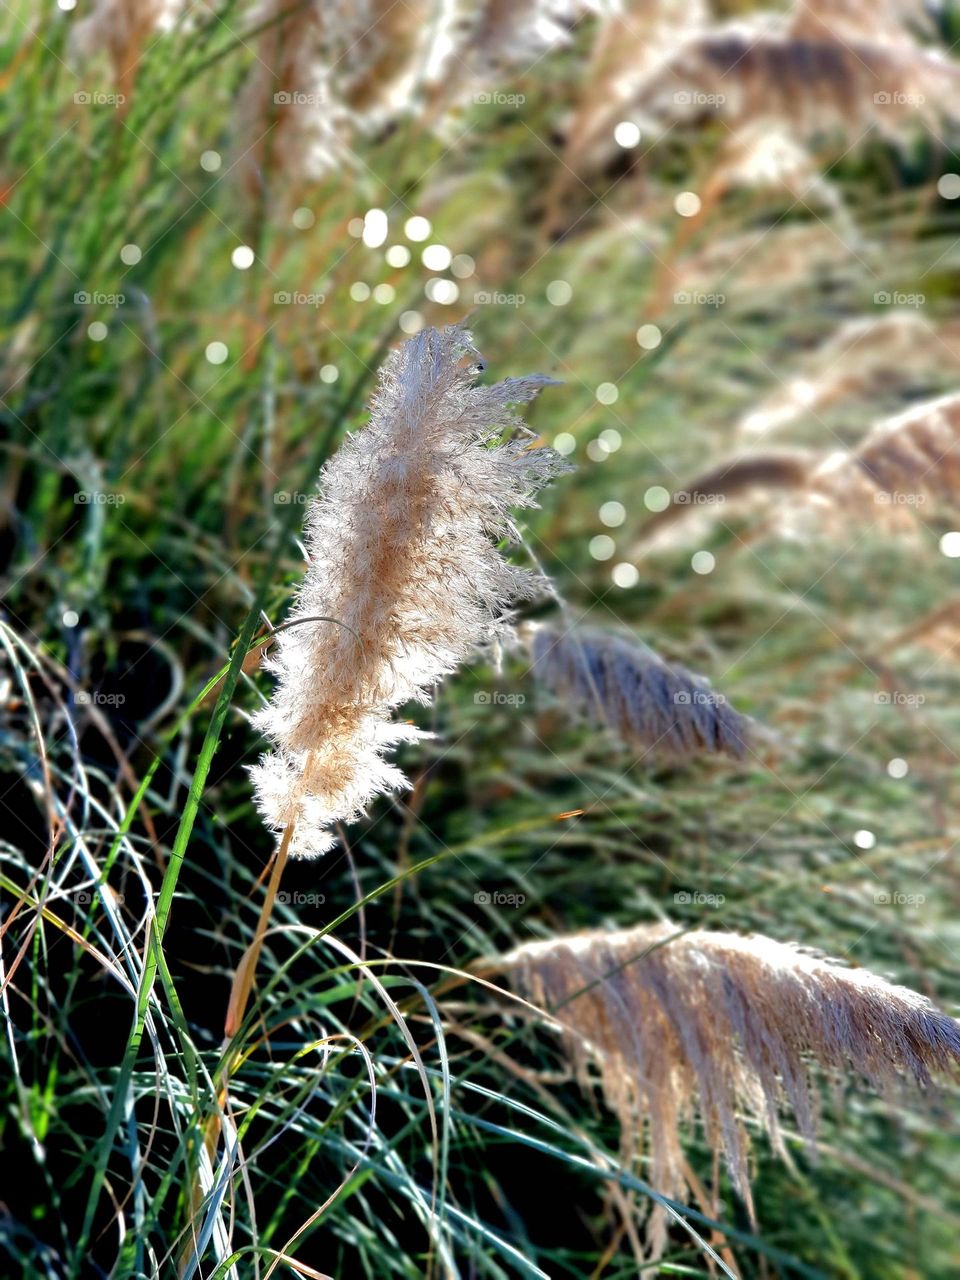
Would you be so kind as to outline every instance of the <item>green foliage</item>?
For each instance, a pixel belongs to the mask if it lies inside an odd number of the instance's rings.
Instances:
[[[650,487],[676,488],[743,447],[739,420],[782,386],[843,319],[875,312],[878,291],[920,292],[932,328],[951,316],[960,251],[955,212],[934,188],[958,162],[940,143],[865,144],[828,167],[844,216],[775,190],[731,190],[693,226],[674,214],[676,191],[706,189],[717,160],[709,128],[669,137],[630,172],[591,177],[560,235],[548,224],[544,194],[558,165],[556,137],[577,94],[589,32],[522,78],[522,105],[470,104],[443,134],[414,117],[355,142],[356,164],[311,184],[275,168],[247,181],[235,98],[254,58],[251,25],[234,6],[149,45],[125,107],[76,99],[115,91],[103,60],[77,67],[64,12],[8,8],[2,40],[0,414],[4,440],[0,889],[3,895],[2,1274],[48,1277],[299,1274],[283,1255],[333,1276],[635,1276],[635,1207],[658,1197],[641,1168],[622,1168],[615,1120],[576,1087],[543,1021],[463,970],[521,940],[669,915],[677,924],[752,930],[822,948],[958,1007],[956,821],[960,681],[953,656],[893,639],[954,595],[955,562],[937,550],[950,516],[924,510],[914,538],[888,534],[869,510],[852,530],[784,539],[768,505],[692,513],[686,534],[664,545],[642,539]],[[666,656],[704,673],[771,732],[744,765],[706,760],[668,769],[568,720],[531,682],[517,653],[448,681],[421,718],[437,737],[405,758],[415,791],[379,807],[322,862],[288,868],[242,1030],[222,1044],[231,977],[253,936],[272,842],[252,811],[245,768],[262,748],[246,721],[268,687],[244,662],[265,617],[278,624],[300,571],[297,528],[323,459],[362,418],[373,375],[411,310],[439,325],[467,314],[494,377],[538,371],[562,379],[526,416],[548,442],[569,433],[577,466],[524,524],[521,550],[548,569],[574,618],[629,629]],[[662,1275],[839,1276],[868,1280],[950,1275],[960,1211],[955,1089],[933,1100],[878,1100],[840,1083],[816,1163],[797,1140],[789,1169],[757,1142],[754,1228],[699,1132],[688,1149],[708,1202],[677,1206]],[[424,300],[425,267],[392,268],[347,226],[372,206],[388,211],[394,244],[410,214],[430,216],[433,241],[475,261],[449,308]],[[823,450],[852,445],[885,413],[956,384],[949,362],[798,419],[777,440]],[[723,303],[677,304],[673,294],[704,278]],[[792,271],[788,235],[800,228],[823,236]],[[390,286],[381,302],[352,298],[354,283]],[[625,507],[624,523],[607,529],[597,514],[610,501]],[[212,1162],[203,1142],[218,1115],[223,1133]],[[663,341],[647,350],[634,335],[654,323]],[[690,567],[696,549],[716,558],[708,576]],[[229,1113],[221,1115],[223,1068],[232,1063]],[[615,554],[595,559],[590,539],[607,534]],[[241,244],[257,255],[249,271],[231,265]],[[573,289],[565,306],[548,300],[557,280]]]

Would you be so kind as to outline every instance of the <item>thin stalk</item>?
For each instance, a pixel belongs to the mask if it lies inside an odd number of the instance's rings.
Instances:
[[[273,860],[272,870],[258,920],[253,940],[239,961],[233,977],[225,1021],[225,1046],[234,1037],[242,1024],[253,985],[256,969],[287,860],[295,823],[291,822],[285,827],[278,850]],[[212,1168],[216,1163],[214,1158],[221,1131],[221,1116],[229,1105],[229,1084],[231,1073],[244,1056],[239,1048],[224,1059],[217,1099],[217,1108],[207,1121],[204,1143]],[[192,1261],[199,1263],[194,1245],[189,1244],[181,1257],[178,1274],[184,1276]],[[199,1171],[194,1180],[191,1199],[194,1214],[198,1213],[204,1199]]]
[[[239,961],[233,979],[224,1028],[226,1040],[232,1039],[241,1026],[253,984],[257,962],[259,958],[283,872],[286,865],[295,823],[291,821],[284,830],[280,845],[273,862],[273,867],[252,943]],[[224,1070],[225,1078],[229,1071],[229,1063]]]

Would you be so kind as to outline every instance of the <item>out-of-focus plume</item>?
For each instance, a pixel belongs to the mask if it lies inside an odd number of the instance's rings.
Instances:
[[[803,38],[753,22],[718,25],[682,40],[674,53],[645,78],[630,103],[632,117],[655,133],[679,122],[717,115],[733,131],[763,122],[781,126],[803,141],[835,135],[856,137],[872,127],[893,138],[921,125],[934,128],[942,118],[956,116],[960,67],[938,50],[925,49],[906,39],[899,45],[877,41]]]
[[[605,1101],[621,1122],[622,1158],[628,1167],[645,1153],[649,1162],[648,1180],[659,1193],[677,1199],[688,1189],[681,1135],[699,1117],[708,1144],[725,1159],[734,1183],[753,1216],[748,1161],[750,1146],[746,1118],[767,1132],[776,1150],[785,1155],[778,1124],[778,1110],[788,1107],[811,1146],[815,1140],[820,1100],[815,1074],[819,1069],[835,1079],[853,1072],[884,1092],[906,1077],[925,1089],[935,1073],[955,1071],[960,1058],[960,1023],[937,1010],[926,997],[863,970],[851,968],[766,937],[697,930],[678,935],[675,927],[667,923],[607,933],[599,931],[521,946],[494,963],[527,997],[550,1013],[558,1026],[582,1088],[589,1089],[598,1077]],[[666,1242],[663,1213],[654,1211],[649,1226],[653,1250],[658,1253]]]
[[[569,191],[609,167],[619,154],[616,124],[625,121],[644,140],[644,150],[678,126],[716,117],[727,127],[709,186],[713,199],[729,185],[783,187],[796,197],[819,201],[840,217],[845,240],[856,232],[838,191],[806,150],[812,142],[846,143],[874,130],[898,141],[921,126],[932,130],[956,116],[960,73],[957,63],[940,50],[919,45],[910,31],[931,34],[932,23],[910,21],[909,4],[884,0],[877,13],[863,0],[842,0],[841,5],[798,3],[790,13],[778,16],[761,13],[736,21],[714,22],[701,0],[689,5],[657,0],[652,3],[631,3],[601,26],[591,60],[586,90],[568,125],[563,167],[550,192],[548,225],[555,233],[562,225],[562,204]]]
[[[250,167],[278,169],[288,178],[311,179],[338,163],[349,163],[351,131],[375,127],[404,106],[411,94],[420,51],[431,35],[432,0],[392,4],[372,0],[358,5],[339,0],[321,4],[317,0],[291,7],[285,0],[259,0],[250,17],[260,33],[255,42],[256,58],[239,97],[239,143]]]
[[[725,507],[726,502],[747,497],[754,498],[759,494],[801,489],[809,482],[810,476],[817,463],[817,455],[806,452],[794,451],[746,455],[731,459],[704,473],[671,494],[670,504],[647,519],[639,530],[639,540],[644,541],[656,538],[677,522],[696,512]]]
[[[740,456],[709,471],[673,494],[670,505],[646,522],[639,534],[646,542],[694,513],[715,518],[722,505],[717,499],[786,491],[786,499],[779,504],[775,526],[782,532],[803,537],[813,529],[833,535],[855,522],[868,522],[882,531],[908,534],[916,528],[919,515],[927,510],[956,511],[960,502],[960,393],[955,392],[918,404],[877,424],[856,447],[824,453],[768,453]]]
[[[666,57],[682,35],[705,27],[709,18],[705,0],[626,0],[624,4],[606,19],[599,28],[584,79],[586,87],[567,132],[565,162],[575,173],[584,167],[588,156],[592,156],[591,164],[615,150],[614,128],[623,117],[625,107],[644,80]]]
[[[561,701],[566,711],[609,729],[625,743],[641,753],[678,761],[706,753],[722,753],[741,758],[747,750],[751,723],[711,689],[707,681],[679,666],[668,664],[647,647],[595,628],[563,628],[542,624],[529,624],[524,628],[534,678]]]
[[[873,396],[915,383],[919,372],[932,376],[939,370],[960,368],[960,322],[935,323],[915,311],[895,309],[884,315],[859,318],[844,322],[821,347],[812,353],[797,376],[788,380],[782,390],[746,415],[741,422],[742,435],[752,437],[764,436],[808,413],[818,412],[842,400],[867,393]]]
[[[785,224],[772,230],[768,227],[736,233],[713,239],[679,261],[673,268],[672,284],[679,295],[701,292],[722,292],[728,301],[747,300],[761,294],[765,304],[770,305],[771,299],[819,280],[848,278],[854,272],[862,275],[862,267],[851,259],[850,251],[833,230],[819,218],[806,222]]]
[[[903,43],[913,34],[930,37],[935,33],[934,12],[942,7],[935,3],[919,3],[915,0],[796,0],[789,17],[789,28],[794,36],[811,39],[837,39],[863,38]]]
[[[843,242],[851,247],[859,243],[861,235],[845,203],[839,187],[827,177],[808,147],[802,144],[784,124],[776,125],[766,120],[745,123],[733,132],[721,150],[710,183],[711,197],[715,198],[734,188],[763,188],[783,191],[808,208],[821,208],[834,217]]]
[[[852,484],[862,480],[882,504],[916,508],[928,501],[956,511],[960,495],[960,392],[953,393],[921,403],[876,425],[857,448],[832,454],[811,474],[811,492],[849,505]]]
[[[114,82],[125,97],[129,98],[139,63],[149,41],[173,29],[179,17],[191,8],[191,0],[95,0],[89,11],[72,26],[70,36],[70,51],[85,60],[103,51],[109,59]]]
[[[368,0],[360,5],[337,0],[322,4],[317,0],[293,8],[286,0],[260,0],[253,15],[258,26],[267,24],[257,40],[257,57],[241,95],[240,146],[252,150],[256,164],[273,162],[287,177],[316,178],[338,163],[351,163],[353,134],[369,134],[406,115],[419,114],[430,124],[441,122],[447,112],[495,86],[505,75],[526,69],[554,47],[567,41],[571,25],[594,6],[587,0],[531,0],[517,5],[494,0],[478,6],[443,0]]]
[[[430,75],[437,96],[446,101],[461,101],[472,92],[498,84],[504,76],[514,71],[521,74],[552,50],[569,43],[571,29],[578,20],[590,12],[605,12],[617,7],[611,0],[499,0],[487,0],[480,4],[454,0],[448,6],[437,57]]]

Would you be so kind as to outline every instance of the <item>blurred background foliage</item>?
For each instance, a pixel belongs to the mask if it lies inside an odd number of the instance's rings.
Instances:
[[[267,946],[256,1017],[233,1099],[243,1112],[243,1167],[195,1220],[203,1276],[248,1275],[323,1206],[291,1251],[314,1275],[636,1275],[633,1203],[644,1168],[617,1172],[617,1123],[574,1085],[550,1032],[477,985],[444,973],[533,937],[661,918],[795,939],[913,986],[953,1012],[960,1002],[955,802],[960,724],[952,604],[957,592],[950,503],[911,507],[906,527],[860,493],[806,509],[761,486],[651,517],[699,475],[744,453],[854,448],[876,421],[957,386],[957,189],[943,178],[960,170],[947,125],[819,131],[801,184],[729,178],[729,127],[710,114],[598,148],[574,166],[569,141],[586,108],[599,100],[615,125],[642,118],[590,61],[608,16],[584,14],[544,54],[504,67],[490,83],[358,131],[315,175],[262,142],[286,124],[240,111],[264,51],[264,7],[196,5],[171,31],[140,33],[118,81],[110,6],[4,5],[0,281],[4,717],[0,731],[5,990],[2,1269],[8,1275],[174,1275],[186,1248],[202,1118],[209,1114],[230,976],[251,936],[272,841],[253,813],[245,769],[261,748],[246,719],[268,687],[249,663],[232,702],[193,830],[163,946],[171,982],[155,1012],[158,1047],[137,1059],[132,1104],[113,1145],[103,1139],[145,934],[214,701],[196,698],[229,658],[243,618],[266,582],[265,618],[279,622],[302,566],[296,527],[325,455],[360,423],[382,354],[418,326],[468,320],[493,377],[537,371],[557,378],[526,418],[577,465],[524,521],[521,549],[550,572],[570,618],[625,630],[705,676],[763,728],[747,760],[666,765],[572,722],[530,679],[522,653],[507,652],[447,683],[422,718],[437,737],[403,760],[416,786],[357,825],[322,863],[292,866]],[[818,1160],[796,1142],[790,1169],[757,1142],[754,1230],[700,1134],[690,1134],[690,1163],[706,1190],[686,1216],[735,1274],[894,1277],[953,1275],[960,1209],[955,1098],[879,1100],[844,1085],[826,1116]],[[818,353],[847,323],[903,323],[906,344],[869,365],[859,344],[826,365],[851,381],[816,401]],[[718,1274],[701,1243],[677,1226],[659,1274]],[[399,1005],[423,1055],[426,1088],[380,993],[352,962],[360,954]],[[960,17],[948,9],[918,38],[949,50],[960,34]],[[85,1244],[81,1224],[98,1170],[106,1176]],[[388,236],[372,245],[370,209],[386,213]],[[337,945],[302,934],[334,923]],[[434,1145],[425,1096],[442,1116]],[[410,218],[429,220],[427,237],[411,238]],[[710,20],[756,16],[736,4]],[[158,755],[143,801],[129,806]]]

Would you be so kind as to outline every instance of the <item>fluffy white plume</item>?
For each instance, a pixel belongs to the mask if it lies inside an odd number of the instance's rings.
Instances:
[[[291,854],[311,855],[329,848],[331,824],[356,817],[376,794],[405,785],[405,778],[383,755],[395,744],[416,739],[417,729],[390,721],[391,711],[412,700],[427,701],[431,687],[506,626],[505,605],[541,590],[539,576],[507,563],[493,543],[512,533],[510,508],[535,505],[534,496],[545,480],[568,467],[552,450],[537,447],[509,406],[530,400],[551,379],[535,376],[476,386],[480,361],[467,331],[454,327],[424,330],[391,354],[382,370],[368,425],[346,441],[321,472],[320,495],[308,508],[305,539],[309,562],[299,594],[268,666],[279,680],[273,698],[255,720],[277,749],[253,770],[261,813],[278,830],[295,823]]]

